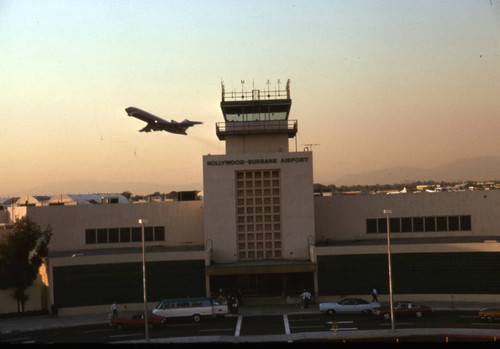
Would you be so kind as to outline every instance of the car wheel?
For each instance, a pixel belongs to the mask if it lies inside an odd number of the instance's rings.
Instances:
[[[489,322],[494,322],[494,317],[489,315],[487,317],[486,315],[486,320]]]
[[[123,329],[123,325],[119,323],[115,325],[115,328],[119,330],[122,330]]]
[[[382,316],[384,320],[390,320],[391,318],[391,317],[390,313],[384,313]]]
[[[195,314],[193,315],[193,319],[195,322],[199,322],[201,320],[201,316],[199,314]]]
[[[415,314],[416,318],[421,318],[423,315],[423,313],[419,311],[418,310]]]
[[[332,309],[328,309],[330,310],[327,310],[326,314],[327,312],[327,314],[332,316],[336,314],[336,311]]]

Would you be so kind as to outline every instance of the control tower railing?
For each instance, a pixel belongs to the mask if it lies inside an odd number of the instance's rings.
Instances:
[[[233,122],[222,122],[216,123],[216,134],[220,140],[224,140],[227,135],[257,134],[287,134],[289,138],[295,137],[298,129],[297,120],[279,120],[263,121],[255,120],[257,121]]]
[[[247,91],[242,88],[242,91],[236,91],[226,92],[223,83],[222,86],[222,102],[227,101],[248,101],[269,100],[290,99],[290,80],[288,80],[285,89],[281,91],[280,87],[272,90],[268,88],[267,91],[263,91],[256,89],[252,89],[251,91]],[[244,84],[244,81],[241,82]]]

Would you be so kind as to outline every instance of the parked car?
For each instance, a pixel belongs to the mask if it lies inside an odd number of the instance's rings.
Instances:
[[[480,309],[478,313],[478,317],[482,320],[485,320],[489,322],[493,322],[500,319],[500,309],[496,308],[487,308],[485,309]]]
[[[412,302],[396,302],[393,307],[394,313],[394,317],[413,317],[420,318],[424,316],[424,315],[428,316],[432,313],[432,309],[430,307]],[[377,316],[381,316],[385,320],[390,320],[391,316],[391,311],[389,306],[385,307],[381,307],[374,309],[374,314]]]
[[[380,303],[376,302],[371,303],[365,300],[358,298],[346,298],[337,303],[335,302],[327,302],[319,304],[319,310],[330,315],[334,315],[337,313],[354,313],[371,314],[374,308],[380,307]]]
[[[125,318],[118,318],[110,319],[110,325],[115,328],[118,329],[145,328],[145,321],[144,312],[134,312],[131,317]],[[152,315],[148,315],[148,327],[152,328],[160,326],[164,322],[164,318],[158,316]]]

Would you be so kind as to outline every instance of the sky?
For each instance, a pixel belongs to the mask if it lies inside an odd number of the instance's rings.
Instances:
[[[140,183],[151,185],[158,191],[202,190],[202,155],[225,154],[225,144],[216,137],[215,124],[223,121],[220,105],[222,82],[227,91],[246,89],[266,89],[269,80],[271,88],[290,80],[292,104],[290,119],[298,120],[298,136],[290,142],[290,150],[303,150],[308,143],[313,152],[314,182],[329,185],[342,176],[400,166],[429,168],[447,161],[484,156],[498,156],[500,119],[500,0],[185,0],[0,0],[0,197],[85,192],[114,192],[129,191],[135,194],[148,194]],[[130,106],[141,108],[168,120],[198,120],[204,123],[188,130],[188,137],[164,132],[139,133],[145,123],[127,116],[124,109]]]

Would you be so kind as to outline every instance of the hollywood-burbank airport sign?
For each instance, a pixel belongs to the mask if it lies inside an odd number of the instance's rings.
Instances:
[[[286,158],[262,158],[243,160],[245,159],[235,160],[237,159],[229,160],[208,160],[206,163],[207,166],[230,166],[239,165],[237,166],[246,165],[255,165],[287,163],[305,163],[309,162],[309,157],[288,157]]]

